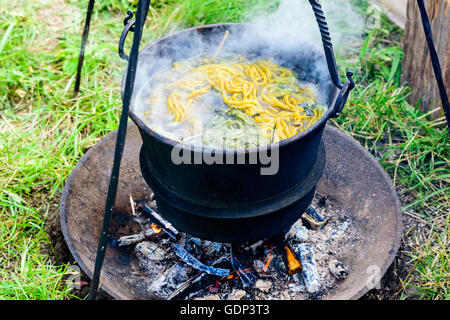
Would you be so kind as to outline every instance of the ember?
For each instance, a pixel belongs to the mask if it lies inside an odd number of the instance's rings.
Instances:
[[[286,234],[280,234],[275,237],[244,246],[219,243],[196,238],[178,231],[158,214],[156,204],[139,203],[136,211],[146,217],[148,229],[139,234],[121,237],[118,241],[120,247],[135,245],[135,253],[141,261],[142,268],[148,269],[151,274],[158,275],[151,285],[152,290],[169,300],[178,299],[202,299],[217,298],[240,299],[244,297],[254,299],[264,299],[271,298],[290,299],[302,292],[311,298],[319,298],[322,291],[332,289],[337,286],[337,282],[348,275],[348,270],[330,254],[338,245],[350,225],[348,218],[342,223],[334,218],[329,220],[321,215],[327,211],[321,210],[320,214],[313,209],[309,209],[307,215],[323,223],[318,229],[303,226],[305,215],[294,224]],[[323,202],[315,201],[318,206]],[[323,240],[328,243],[324,245]]]
[[[318,186],[312,205],[321,216],[329,222],[316,230],[307,228],[299,218],[286,233],[284,240],[288,240],[294,252],[298,254],[298,246],[302,243],[308,243],[313,251],[321,289],[315,294],[308,293],[302,272],[290,276],[283,261],[283,250],[272,248],[272,257],[265,273],[263,271],[271,243],[263,237],[253,243],[245,243],[244,247],[261,279],[272,282],[269,292],[262,292],[254,286],[244,288],[240,279],[230,264],[230,244],[201,240],[179,231],[180,238],[177,242],[163,230],[156,235],[150,225],[156,223],[140,210],[135,210],[136,217],[131,214],[129,196],[130,192],[137,202],[145,200],[156,213],[160,212],[151,197],[152,193],[141,176],[137,158],[142,144],[137,128],[130,124],[130,129],[125,150],[121,182],[108,239],[109,243],[105,261],[103,288],[115,298],[124,299],[166,299],[183,284],[201,272],[182,261],[174,252],[173,243],[179,244],[205,265],[231,270],[229,279],[207,274],[197,285],[188,286],[187,293],[178,295],[175,299],[193,299],[216,298],[225,300],[240,297],[247,299],[286,299],[359,298],[367,289],[364,281],[371,275],[367,273],[365,266],[369,264],[379,265],[382,272],[391,263],[400,242],[401,230],[401,211],[397,196],[386,174],[373,158],[345,134],[331,127],[327,127],[324,139],[327,150],[327,170]],[[92,149],[73,173],[64,190],[64,196],[61,201],[61,223],[66,241],[80,266],[90,274],[94,271],[94,257],[92,250],[98,242],[97,233],[86,230],[101,230],[102,218],[99,212],[104,209],[98,198],[105,193],[108,187],[102,175],[113,154],[112,146],[116,137],[115,132],[100,143],[99,147]],[[157,259],[146,259],[134,249],[137,243],[145,241],[152,243],[164,251],[163,255],[158,254]],[[337,279],[329,267],[331,260],[340,261],[350,275],[344,280]],[[117,239],[147,232],[154,235],[138,242],[118,246]],[[220,284],[217,294],[210,293],[207,288],[218,280]],[[213,265],[220,256],[226,258],[221,265]],[[87,188],[93,180],[99,183],[93,187]],[[246,233],[252,233],[254,229],[248,229]],[[225,232],[234,233],[232,228]],[[247,292],[243,297],[241,291]]]
[[[267,272],[268,269],[271,261],[272,261],[272,251],[273,245],[270,245],[268,254],[267,254],[266,258],[266,262],[264,266],[264,273]]]
[[[153,224],[152,223],[151,227],[156,234],[160,233],[162,229],[162,228],[157,225]]]
[[[288,244],[287,243],[284,249],[285,249],[287,264],[289,270],[288,273],[292,275],[301,272],[303,268],[301,263],[292,250]]]
[[[175,240],[179,239],[181,235],[180,234],[172,225],[172,224],[167,221],[163,218],[154,210],[147,204],[145,203],[139,203],[136,208],[138,209],[142,209],[142,212],[146,214],[152,222],[154,222],[159,228],[164,230],[169,236]]]
[[[253,265],[252,261],[250,259],[246,254],[243,248],[241,247],[232,246],[231,255],[231,263],[235,271],[241,280],[244,287],[251,287],[259,278],[259,276]]]

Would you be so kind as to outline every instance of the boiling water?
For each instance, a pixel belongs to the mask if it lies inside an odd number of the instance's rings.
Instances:
[[[142,119],[149,128],[161,135],[175,141],[201,147],[208,147],[218,149],[242,149],[256,147],[277,142],[299,133],[314,124],[324,113],[326,108],[318,104],[315,98],[320,96],[317,84],[300,81],[298,75],[291,71],[283,71],[291,83],[273,85],[268,83],[266,87],[253,85],[253,97],[258,97],[254,107],[250,106],[241,109],[239,105],[234,106],[226,99],[233,97],[236,103],[246,100],[246,92],[224,94],[220,89],[217,81],[215,86],[213,80],[217,78],[219,71],[207,75],[203,72],[199,71],[198,67],[219,64],[225,68],[241,63],[240,68],[245,68],[250,65],[268,63],[273,69],[279,66],[272,60],[268,62],[256,61],[250,62],[241,57],[226,57],[219,61],[198,58],[176,62],[170,67],[153,76],[137,93],[133,101],[133,109],[138,117]],[[281,101],[287,93],[294,86],[306,95],[303,102],[298,104],[298,109],[292,118],[285,115],[292,111],[268,106],[274,112],[270,119],[264,116],[264,110],[255,105],[266,107],[265,103],[261,97],[268,98],[264,96],[267,86],[276,91],[286,91],[275,93]],[[289,94],[285,103],[294,102]],[[227,76],[223,82],[231,81],[230,75]],[[282,125],[277,119],[287,119]],[[293,121],[296,116],[298,121]]]

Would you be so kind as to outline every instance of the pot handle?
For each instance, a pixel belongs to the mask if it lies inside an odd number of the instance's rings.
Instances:
[[[133,12],[129,10],[128,12],[127,10],[127,16],[124,20],[124,28],[119,41],[118,50],[119,56],[123,59],[127,61],[129,60],[129,56],[124,53],[124,46],[126,38],[129,32],[134,32],[134,28],[135,20],[130,20],[133,16]]]
[[[316,18],[318,24],[322,39],[325,54],[327,63],[331,78],[336,87],[341,90],[337,98],[333,107],[334,111],[331,117],[338,117],[342,111],[344,107],[350,92],[354,88],[353,73],[351,72],[347,72],[347,80],[345,84],[342,84],[340,79],[333,48],[331,41],[331,37],[326,20],[324,13],[320,4],[318,0],[309,0]]]
[[[353,73],[349,71],[348,71],[346,75],[348,80],[346,82],[341,89],[336,99],[335,103],[333,107],[333,112],[330,117],[335,118],[339,117],[339,116],[343,109],[345,105],[348,98],[350,92],[355,86],[353,78],[352,79]]]

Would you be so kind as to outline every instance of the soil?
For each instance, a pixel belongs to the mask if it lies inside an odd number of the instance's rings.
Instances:
[[[45,247],[43,251],[51,257],[53,264],[57,265],[60,264],[69,264],[76,267],[81,271],[80,288],[73,291],[72,294],[77,297],[83,299],[88,296],[90,279],[77,264],[70,251],[66,243],[61,229],[59,205],[55,203],[52,206],[46,221],[46,231],[52,246]],[[113,298],[106,292],[100,289],[97,296],[97,299],[102,300],[112,300]]]
[[[59,0],[48,3],[48,1],[42,0],[37,1],[41,7],[36,13],[37,18],[43,31],[40,32],[41,35],[46,35],[50,34],[57,35],[61,33],[70,25],[78,28],[82,19],[82,15],[80,9],[76,6],[68,4],[64,1]],[[58,39],[55,37],[50,37],[41,37],[41,45],[47,49],[45,50],[54,50],[58,45]]]
[[[362,299],[365,300],[393,300],[401,298],[403,291],[402,281],[404,281],[408,276],[414,264],[411,261],[411,253],[417,250],[417,246],[413,240],[416,235],[421,234],[428,233],[429,229],[429,225],[425,222],[405,213],[402,215],[403,227],[403,234],[401,244],[393,263],[381,280],[379,288],[374,289],[368,292]],[[404,192],[400,186],[397,190],[402,206],[411,202],[412,196]],[[407,292],[410,294],[413,292]]]

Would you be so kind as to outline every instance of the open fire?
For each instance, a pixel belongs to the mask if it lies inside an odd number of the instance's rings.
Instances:
[[[348,270],[338,259],[337,249],[344,238],[345,231],[349,226],[349,220],[335,219],[331,214],[327,217],[331,209],[335,213],[336,209],[329,208],[323,197],[317,196],[313,203],[317,211],[311,205],[301,219],[297,221],[287,233],[251,244],[247,243],[240,245],[214,242],[200,239],[178,231],[171,224],[158,214],[156,203],[153,198],[149,201],[138,203],[133,209],[133,218],[139,225],[142,231],[137,234],[121,236],[115,245],[123,250],[133,250],[140,262],[140,267],[153,279],[148,289],[164,299],[290,299],[300,294],[307,298],[319,298],[324,292],[334,289],[348,274]],[[352,238],[345,235],[346,242]]]
[[[332,127],[327,127],[323,138],[326,149],[326,169],[317,187],[312,206],[327,222],[315,230],[308,225],[305,217],[299,219],[307,207],[296,211],[292,227],[284,237],[302,265],[302,271],[291,275],[284,262],[284,246],[279,246],[272,236],[264,235],[267,229],[261,229],[261,236],[255,237],[257,243],[245,244],[244,248],[260,278],[251,286],[245,287],[231,265],[231,245],[198,240],[193,234],[180,234],[180,240],[175,240],[165,231],[152,228],[152,223],[162,228],[162,223],[155,223],[137,207],[134,213],[130,209],[130,193],[137,202],[148,200],[147,205],[168,220],[162,207],[151,201],[151,194],[158,191],[149,188],[141,174],[138,155],[142,144],[138,129],[130,123],[125,148],[118,192],[109,232],[105,261],[102,273],[102,288],[117,299],[167,299],[173,296],[177,299],[300,299],[357,299],[373,287],[391,264],[400,243],[402,227],[400,203],[389,178],[373,157],[345,134]],[[114,132],[89,151],[74,170],[65,186],[61,204],[61,227],[71,252],[79,265],[88,275],[94,272],[95,249],[102,224],[103,199],[108,187],[107,175],[110,171],[116,137]],[[214,276],[188,265],[174,252],[175,243],[187,250],[192,256],[205,265],[231,271],[228,277]],[[309,294],[307,286],[312,284],[304,281],[309,265],[302,260],[309,257],[300,251],[309,247],[312,251],[320,287],[317,293]],[[255,226],[245,229],[247,233],[253,233]],[[235,229],[225,228],[223,232],[234,233]],[[186,224],[191,224],[192,220],[186,219]],[[348,275],[344,280],[337,280]]]

